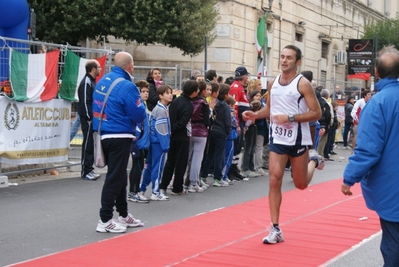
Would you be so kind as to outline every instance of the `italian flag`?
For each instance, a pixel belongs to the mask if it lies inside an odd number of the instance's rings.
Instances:
[[[10,98],[16,101],[35,102],[39,102],[54,99],[58,92],[57,81],[58,83],[58,63],[60,50],[56,50],[51,52],[40,54],[27,54],[19,52],[15,50],[11,50],[10,55],[10,82],[13,94]]]
[[[66,54],[64,62],[64,66],[60,91],[60,98],[71,101],[78,101],[78,97],[77,90],[80,83],[86,74],[85,65],[89,59],[87,59],[80,57],[69,49],[66,52]],[[97,77],[97,81],[103,76],[105,68],[106,58],[106,54],[105,56],[96,59],[101,66],[101,74]]]
[[[255,43],[258,54],[261,54],[261,51],[264,45],[267,44],[267,36],[265,36],[265,16],[263,16],[259,22],[258,26],[257,27],[257,33],[255,37]]]

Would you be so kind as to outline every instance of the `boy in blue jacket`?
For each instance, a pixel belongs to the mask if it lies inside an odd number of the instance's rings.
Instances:
[[[162,201],[170,199],[161,192],[159,186],[161,181],[161,177],[164,166],[165,158],[170,146],[170,138],[171,130],[168,107],[168,104],[172,101],[173,97],[172,89],[166,85],[162,85],[157,88],[156,92],[160,99],[154,108],[149,119],[149,127],[150,145],[147,158],[147,166],[144,172],[142,181],[140,187],[141,194],[143,195],[148,185],[152,182],[152,194],[149,200],[156,201]]]
[[[133,202],[144,203],[148,203],[149,199],[140,190],[140,183],[143,170],[144,166],[144,160],[147,153],[150,144],[149,135],[149,123],[148,118],[150,114],[148,109],[146,105],[147,115],[142,123],[137,123],[135,138],[132,143],[131,153],[132,157],[132,167],[130,171],[129,178],[129,189],[128,200]],[[149,84],[146,80],[141,80],[136,82],[136,86],[140,89],[140,96],[145,104],[147,100],[149,95]]]

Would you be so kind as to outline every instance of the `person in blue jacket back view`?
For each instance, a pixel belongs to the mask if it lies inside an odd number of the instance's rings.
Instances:
[[[362,191],[367,207],[378,214],[382,231],[382,238],[380,248],[384,261],[384,267],[390,267],[399,266],[399,151],[397,147],[399,140],[399,51],[392,46],[383,48],[379,53],[375,64],[375,74],[380,80],[374,85],[378,92],[367,103],[361,111],[362,120],[359,121],[356,145],[353,154],[349,158],[349,162],[345,169],[341,189],[342,193],[346,195],[352,195],[351,188],[357,182],[361,183]]]

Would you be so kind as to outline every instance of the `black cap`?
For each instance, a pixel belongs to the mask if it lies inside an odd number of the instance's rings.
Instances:
[[[245,75],[249,75],[249,74],[246,68],[242,66],[238,67],[237,67],[235,71],[235,77],[240,77]]]

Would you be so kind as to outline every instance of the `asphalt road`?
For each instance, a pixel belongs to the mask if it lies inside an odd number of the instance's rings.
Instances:
[[[97,181],[87,181],[78,177],[78,173],[66,172],[56,176],[47,176],[21,179],[9,182],[19,182],[18,185],[0,189],[0,266],[8,265],[113,237],[115,235],[97,233],[95,229],[99,218],[100,196],[105,174]],[[171,200],[167,201],[147,203],[135,203],[129,202],[129,212],[144,222],[146,228],[163,224],[181,219],[212,210],[264,197],[268,194],[268,177],[261,177],[252,179],[224,188],[210,188],[203,193],[194,193],[183,196],[170,196]],[[344,267],[356,266],[369,267],[382,266],[383,262],[379,250],[380,234],[331,260],[324,266],[335,267]],[[316,170],[312,184],[323,182],[341,177],[349,155],[350,151],[337,148],[338,155],[334,156],[335,161],[327,162],[323,171]],[[295,189],[290,177],[290,172],[285,172],[283,184],[283,191]],[[128,232],[138,231],[129,227]],[[265,220],[265,227],[270,223]],[[341,190],[337,188],[331,190]]]

